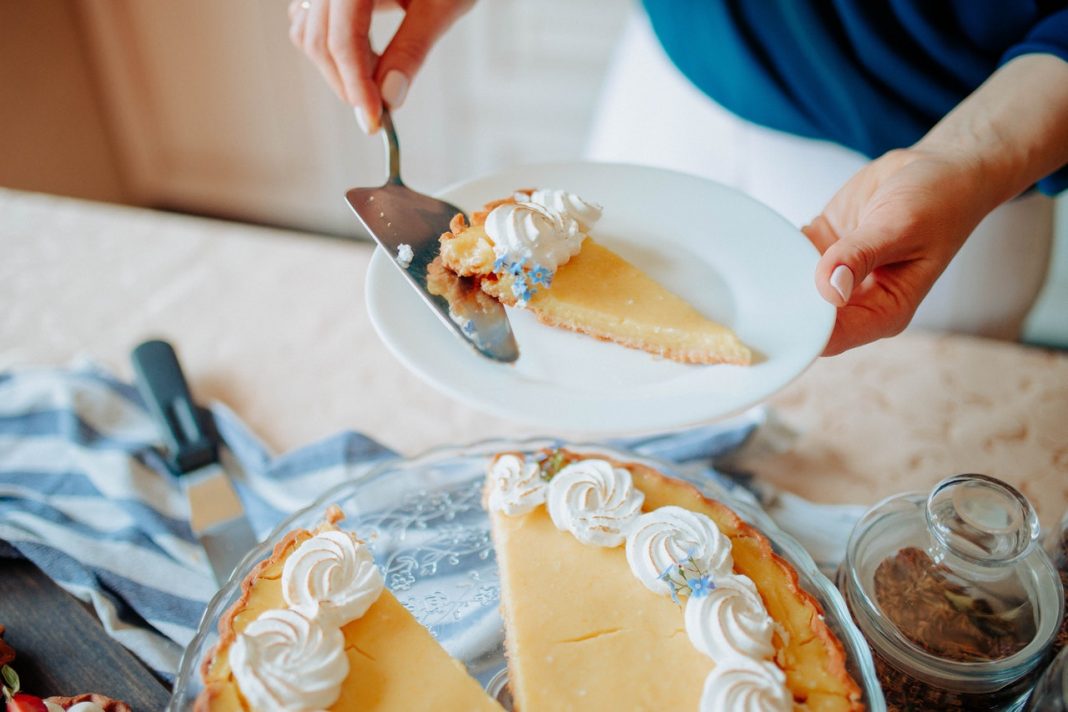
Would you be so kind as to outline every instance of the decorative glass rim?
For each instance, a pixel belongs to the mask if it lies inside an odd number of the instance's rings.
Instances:
[[[524,439],[493,438],[458,446],[452,445],[434,447],[412,457],[397,456],[383,460],[350,479],[327,490],[312,503],[292,513],[275,526],[259,545],[246,554],[227,581],[209,601],[194,636],[184,650],[171,697],[164,712],[184,712],[190,708],[188,688],[199,681],[200,651],[209,637],[215,634],[218,621],[232,598],[254,565],[270,554],[277,542],[292,529],[296,521],[340,498],[351,489],[400,469],[422,469],[456,458],[486,457],[502,452],[534,452],[548,448],[565,448],[578,452],[599,453],[652,468],[695,486],[705,495],[720,500],[769,539],[775,552],[795,568],[807,591],[815,597],[823,608],[823,613],[846,652],[847,666],[862,689],[864,703],[868,712],[887,712],[886,704],[876,673],[871,651],[863,635],[852,618],[844,598],[832,581],[821,572],[812,557],[797,540],[779,527],[763,509],[734,495],[714,480],[687,475],[679,471],[679,464],[652,458],[616,446],[598,443],[572,443],[556,437],[541,436]]]

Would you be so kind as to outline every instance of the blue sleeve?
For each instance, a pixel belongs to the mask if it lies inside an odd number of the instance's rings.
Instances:
[[[999,64],[1002,65],[1015,58],[1026,54],[1041,53],[1053,54],[1068,63],[1068,8],[1050,14],[1033,27],[1023,40],[1009,49],[1003,56]],[[1065,166],[1037,183],[1038,190],[1047,195],[1054,196],[1068,188],[1068,166]]]

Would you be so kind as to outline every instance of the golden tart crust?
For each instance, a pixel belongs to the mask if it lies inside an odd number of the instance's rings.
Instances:
[[[501,595],[511,687],[517,710],[644,709],[696,710],[707,673],[715,663],[696,651],[685,634],[682,608],[645,588],[630,572],[623,547],[607,548],[585,545],[553,525],[543,505],[519,517],[490,512],[502,586]],[[753,579],[768,612],[781,629],[774,637],[775,663],[783,670],[797,710],[828,712],[863,710],[861,689],[848,672],[845,650],[825,622],[820,604],[800,586],[797,572],[772,550],[770,541],[723,504],[705,497],[693,486],[644,465],[563,450],[565,463],[596,457],[630,470],[635,487],[645,494],[643,512],[673,504],[709,516],[731,541],[735,572]]]

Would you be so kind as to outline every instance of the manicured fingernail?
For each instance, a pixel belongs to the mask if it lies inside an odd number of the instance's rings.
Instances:
[[[838,265],[833,271],[829,279],[830,284],[841,297],[844,302],[848,303],[854,284],[854,276],[851,270],[845,265]]]
[[[370,133],[367,115],[362,107],[354,107],[354,115],[359,126],[364,133],[369,135]]]
[[[401,72],[397,70],[390,70],[386,75],[381,84],[381,95],[386,104],[392,109],[397,109],[404,103],[409,86],[409,82],[406,76]]]

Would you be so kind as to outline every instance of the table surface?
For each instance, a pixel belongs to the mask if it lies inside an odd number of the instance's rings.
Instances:
[[[86,355],[125,378],[131,378],[128,351],[146,337],[164,337],[175,343],[198,399],[225,401],[278,453],[346,429],[360,430],[404,454],[491,437],[547,435],[581,438],[581,433],[539,431],[473,410],[432,390],[396,362],[376,336],[364,307],[364,280],[372,250],[370,245],[266,228],[0,189],[0,369],[62,363]],[[744,464],[765,481],[819,502],[866,504],[904,490],[925,490],[945,475],[980,471],[1012,482],[1034,502],[1044,526],[1052,526],[1068,506],[1068,355],[975,338],[907,332],[901,336],[820,361],[770,402],[779,421],[794,434],[790,449],[751,456]]]
[[[56,585],[39,569],[28,561],[2,561],[3,573],[0,577],[0,621],[7,629],[3,639],[17,651],[12,667],[19,673],[21,688],[26,692],[40,696],[72,696],[84,693],[99,693],[127,702],[135,712],[157,712],[165,707],[170,696],[169,687],[149,673],[133,655],[110,638],[93,613]]]

